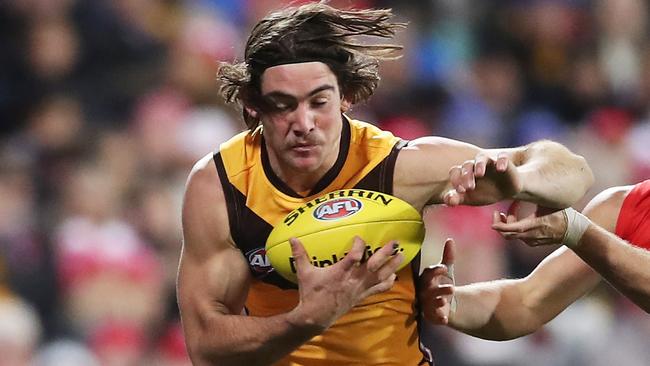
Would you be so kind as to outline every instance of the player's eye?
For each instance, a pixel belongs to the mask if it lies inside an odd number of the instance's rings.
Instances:
[[[324,106],[329,100],[328,98],[324,97],[319,97],[321,98],[316,98],[311,101],[312,106],[317,107]]]
[[[264,103],[266,111],[272,113],[280,113],[290,111],[297,107],[297,101],[291,100],[288,98],[282,98],[268,97],[270,98],[265,98]]]

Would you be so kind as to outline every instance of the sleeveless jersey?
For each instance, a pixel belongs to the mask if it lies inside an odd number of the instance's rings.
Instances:
[[[290,211],[319,196],[333,190],[360,188],[392,194],[394,165],[399,151],[406,143],[389,133],[369,124],[344,117],[339,155],[334,165],[305,198],[297,194],[275,175],[270,166],[264,145],[263,133],[246,131],[223,143],[214,158],[226,199],[232,238],[247,261],[253,278],[246,302],[246,312],[252,316],[270,316],[290,311],[298,304],[298,292],[294,284],[284,279],[273,270],[265,253],[265,242],[275,223],[280,222]],[[420,346],[415,307],[414,269],[407,266],[397,274],[398,278],[391,290],[367,298],[341,318],[323,333],[315,337],[275,364],[277,365],[417,365],[430,361],[430,353]]]
[[[616,234],[620,237],[637,246],[650,250],[650,180],[646,180],[634,186],[624,199],[618,218],[616,226]]]

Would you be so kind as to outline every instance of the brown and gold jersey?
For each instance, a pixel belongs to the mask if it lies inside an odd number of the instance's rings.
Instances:
[[[298,304],[298,292],[295,285],[275,273],[265,254],[265,242],[275,223],[281,221],[290,211],[327,192],[340,189],[359,188],[392,194],[393,171],[398,152],[405,145],[404,141],[372,125],[344,117],[339,156],[335,164],[307,196],[297,194],[276,176],[270,167],[261,133],[245,131],[221,145],[214,158],[226,198],[232,238],[248,262],[253,279],[246,303],[247,313],[253,316],[268,316],[288,312]],[[278,365],[417,365],[430,358],[428,351],[421,352],[415,313],[415,293],[412,268],[407,267],[398,273],[398,279],[391,290],[368,298],[354,308],[322,334],[312,339],[276,364]]]

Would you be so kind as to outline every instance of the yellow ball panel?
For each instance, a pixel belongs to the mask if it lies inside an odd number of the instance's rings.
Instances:
[[[331,228],[298,237],[307,251],[310,262],[317,267],[324,267],[338,262],[345,256],[352,246],[354,236],[359,235],[367,244],[364,254],[364,260],[391,240],[397,240],[399,246],[396,250],[403,254],[404,260],[398,270],[409,264],[419,251],[424,237],[424,227],[421,221],[408,221],[398,220],[396,221],[380,221],[368,223],[359,223]],[[288,239],[266,249],[266,253],[272,265],[279,274],[292,282],[296,282],[296,273],[290,245]]]

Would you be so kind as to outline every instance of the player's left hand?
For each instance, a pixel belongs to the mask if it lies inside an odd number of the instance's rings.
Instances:
[[[498,232],[506,239],[518,239],[530,246],[548,245],[561,244],[567,229],[567,220],[562,210],[538,207],[536,211],[525,217],[519,217],[519,201],[514,201],[510,207],[507,213],[496,211],[493,214],[493,219],[492,228]]]
[[[493,203],[513,197],[523,189],[523,183],[517,168],[506,153],[500,153],[495,159],[483,153],[479,153],[473,160],[469,160],[460,165],[453,166],[449,172],[449,180],[451,187],[443,197],[444,203],[450,206],[456,206],[461,204],[472,205],[484,205]]]
[[[421,305],[421,310],[424,318],[433,324],[442,325],[448,325],[450,314],[453,310],[451,306],[453,300],[454,286],[453,269],[455,253],[454,242],[450,237],[445,243],[441,263],[437,265],[430,266],[423,271],[419,278],[419,283],[418,298]]]

